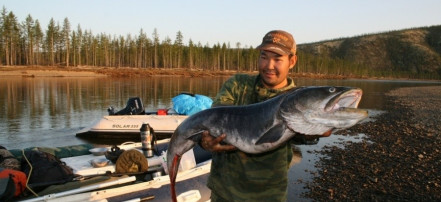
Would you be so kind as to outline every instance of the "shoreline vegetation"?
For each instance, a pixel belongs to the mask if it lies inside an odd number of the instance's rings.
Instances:
[[[257,71],[236,71],[232,70],[226,71],[213,71],[194,68],[193,69],[185,68],[172,69],[162,68],[144,68],[122,67],[114,68],[116,67],[90,67],[86,66],[76,67],[39,66],[0,66],[0,76],[3,77],[7,76],[8,77],[102,77],[125,78],[135,78],[159,76],[169,76],[192,77],[216,77],[231,76],[237,73],[252,74],[257,74]],[[441,80],[425,79],[412,79],[406,78],[384,77],[351,76],[347,76],[327,74],[299,73],[291,72],[289,77],[298,78],[332,79],[356,79],[379,80],[411,80],[434,81],[441,81]]]

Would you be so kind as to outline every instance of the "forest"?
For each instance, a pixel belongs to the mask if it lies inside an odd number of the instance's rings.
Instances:
[[[42,27],[38,19],[33,19],[30,14],[21,22],[12,12],[3,7],[0,19],[0,66],[45,66],[68,67],[120,67],[174,69],[195,69],[219,71],[257,71],[257,59],[260,52],[252,47],[244,47],[238,42],[232,46],[229,42],[220,44],[203,44],[189,40],[185,44],[183,32],[177,31],[174,40],[167,36],[160,40],[158,29],[154,29],[150,36],[141,28],[139,33],[116,36],[104,33],[94,34],[92,30],[83,30],[79,24],[73,28],[67,17],[60,23],[52,18],[46,27]],[[330,41],[326,41],[310,44],[299,45],[297,53],[298,63],[291,73],[302,74],[308,74],[331,75],[356,78],[377,77],[440,79],[441,71],[441,65],[440,52],[435,55],[432,63],[423,65],[435,66],[431,68],[426,68],[420,71],[419,66],[411,59],[404,57],[397,57],[396,53],[390,54],[390,51],[400,51],[403,45],[399,40],[395,40],[393,46],[397,48],[386,47],[387,55],[393,55],[392,61],[387,63],[387,67],[380,68],[374,67],[365,59],[356,58],[357,54],[346,53],[342,55],[341,52],[353,47],[344,45],[349,41],[356,44],[353,40],[361,37],[336,39],[344,42],[337,47],[329,48],[327,52],[323,53],[314,49]],[[410,68],[403,64],[396,68],[402,58],[406,58],[406,62],[414,65]],[[418,52],[419,61],[427,62],[421,59],[425,53]]]
[[[256,66],[257,51],[253,48],[241,48],[240,43],[236,43],[233,49],[229,43],[216,44],[211,47],[207,44],[195,43],[190,39],[187,46],[184,46],[183,35],[179,30],[176,34],[176,38],[173,40],[167,36],[161,41],[158,32],[155,28],[150,38],[142,28],[137,35],[113,36],[103,33],[95,34],[90,30],[82,30],[80,25],[73,29],[67,17],[61,24],[52,19],[46,28],[42,28],[38,20],[29,15],[20,23],[14,14],[3,8],[0,21],[0,34],[1,38],[0,49],[0,65],[12,66],[17,65],[75,66],[110,67],[162,68],[197,68],[211,70],[231,70],[246,71],[255,70]]]

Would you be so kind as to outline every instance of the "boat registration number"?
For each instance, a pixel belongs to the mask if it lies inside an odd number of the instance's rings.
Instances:
[[[140,128],[140,126],[135,124],[136,125],[129,125],[131,124],[127,125],[114,124],[113,123],[112,128]]]

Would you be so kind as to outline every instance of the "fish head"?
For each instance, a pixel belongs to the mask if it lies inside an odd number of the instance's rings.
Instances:
[[[293,131],[307,135],[320,135],[325,134],[334,129],[341,129],[351,127],[368,116],[367,110],[357,109],[362,96],[362,91],[360,88],[346,87],[322,86],[317,87],[304,87],[291,91],[285,98],[281,105],[281,115],[286,122],[288,127]]]

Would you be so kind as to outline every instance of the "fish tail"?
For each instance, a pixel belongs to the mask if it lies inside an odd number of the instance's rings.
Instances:
[[[169,167],[170,186],[171,195],[172,199],[173,202],[177,202],[177,199],[175,187],[177,174],[178,169],[181,157],[181,156],[176,154],[173,159],[172,165],[170,169]]]

